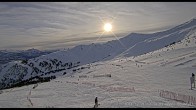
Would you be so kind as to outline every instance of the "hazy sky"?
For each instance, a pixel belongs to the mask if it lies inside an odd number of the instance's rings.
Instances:
[[[196,3],[194,2],[138,2],[71,2],[53,2],[43,3],[33,2],[29,3],[29,2],[24,3],[20,2],[16,3],[5,3],[1,2],[0,5],[0,50],[5,49],[27,49],[31,48],[44,49],[53,49],[66,48],[70,46],[78,45],[84,43],[91,43],[95,42],[102,32],[103,36],[98,42],[110,40],[116,40],[110,33],[103,33],[103,27],[103,22],[107,21],[112,22],[113,27],[113,31],[118,37],[122,37],[132,32],[143,32],[141,33],[154,32],[164,30],[185,22],[191,19],[196,17]]]

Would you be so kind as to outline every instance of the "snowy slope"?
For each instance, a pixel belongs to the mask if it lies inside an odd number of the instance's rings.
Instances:
[[[49,54],[40,56],[36,58],[30,59],[26,62],[17,61],[8,63],[4,65],[0,68],[0,88],[8,87],[21,82],[25,80],[27,82],[32,82],[32,80],[37,80],[41,77],[42,78],[50,78],[55,76],[70,75],[78,69],[79,70],[83,68],[82,65],[90,64],[94,62],[111,60],[120,56],[124,57],[136,56],[155,51],[171,45],[181,41],[185,39],[189,36],[192,35],[191,39],[194,35],[196,23],[196,18],[190,21],[168,30],[161,32],[150,34],[143,34],[133,33],[120,39],[120,41],[116,40],[110,41],[106,43],[101,44],[97,43],[98,44],[84,45],[80,45],[66,51],[59,51]],[[28,80],[31,79],[31,81]],[[40,76],[38,77],[35,76]]]
[[[176,27],[170,30],[158,33],[145,35],[146,34],[132,34],[120,40],[128,47],[129,46],[128,50],[124,52],[121,50],[125,50],[118,41],[113,41],[103,44],[84,45],[76,47],[67,51],[60,51],[43,56],[34,59],[30,59],[27,64],[19,62],[11,62],[5,65],[1,70],[1,77],[9,77],[13,79],[20,79],[24,73],[23,79],[27,79],[33,75],[39,75],[44,73],[48,73],[48,71],[57,70],[53,73],[44,75],[41,77],[53,75],[62,76],[48,82],[28,85],[24,86],[1,90],[0,93],[0,107],[21,108],[27,107],[38,108],[36,107],[45,108],[92,108],[94,105],[94,101],[95,97],[98,97],[99,108],[146,108],[150,107],[169,108],[196,108],[196,103],[192,104],[160,97],[160,90],[165,90],[189,96],[196,97],[195,88],[190,91],[190,83],[189,79],[192,73],[195,73],[196,65],[196,36],[195,31],[190,29],[190,28],[194,29],[194,25],[189,25],[195,23],[195,19],[191,21]],[[134,49],[142,47],[149,50],[147,51],[142,50],[139,52],[134,54]],[[160,43],[160,48],[154,48]],[[34,70],[39,72],[32,72],[34,66]],[[122,53],[121,55],[117,55],[117,53]],[[129,36],[131,40],[128,42]],[[167,43],[160,42],[162,40]]]
[[[172,45],[156,51],[135,57],[131,57],[114,59],[106,61],[97,62],[85,65],[82,66],[90,68],[80,69],[70,75],[60,77],[49,82],[36,84],[15,88],[1,90],[0,99],[0,107],[21,108],[27,107],[34,108],[93,108],[94,102],[95,97],[98,97],[99,108],[157,108],[195,108],[196,105],[184,103],[179,101],[163,98],[159,96],[159,90],[166,90],[181,94],[187,95],[191,96],[196,97],[195,91],[196,89],[190,90],[189,78],[192,72],[196,73],[195,72],[196,66],[194,66],[196,63],[195,59],[196,57],[196,47],[195,43],[187,43],[190,45],[186,46],[186,40],[182,40],[182,43]],[[191,42],[195,42],[193,35]],[[185,57],[184,59],[178,60],[183,57]],[[185,63],[190,60],[193,60],[187,63]],[[175,66],[179,64],[182,65]],[[57,73],[62,73],[61,71]]]

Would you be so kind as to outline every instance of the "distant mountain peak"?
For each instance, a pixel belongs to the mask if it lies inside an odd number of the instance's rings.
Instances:
[[[186,25],[191,26],[196,25],[196,18],[194,18],[190,20],[178,26],[182,26],[181,25],[184,26],[188,26]]]
[[[41,52],[41,51],[37,49],[32,48],[27,50],[26,51],[30,52],[28,51],[33,52]]]
[[[196,17],[192,19],[192,21],[196,21]]]

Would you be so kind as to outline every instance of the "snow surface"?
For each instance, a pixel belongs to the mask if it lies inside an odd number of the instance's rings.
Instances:
[[[167,53],[159,52],[160,56],[158,56],[158,53],[154,54],[150,55],[140,56],[136,58],[129,58],[125,59],[123,58],[117,60],[101,62],[92,64],[90,69],[85,69],[80,72],[73,73],[73,76],[66,76],[60,77],[49,82],[43,83],[39,83],[35,89],[32,89],[34,85],[30,85],[22,87],[2,90],[3,94],[0,94],[0,107],[37,107],[43,108],[47,107],[64,108],[92,108],[94,104],[94,99],[97,95],[100,108],[125,108],[129,107],[133,108],[144,107],[161,107],[165,108],[169,107],[196,107],[196,106],[184,103],[178,102],[173,100],[161,98],[159,95],[158,90],[167,90],[196,97],[196,89],[190,90],[189,76],[190,76],[192,72],[195,72],[196,67],[193,66],[196,62],[194,61],[187,64],[176,66],[175,65],[191,59],[195,57],[191,56],[195,54],[195,47],[185,49],[173,50]],[[184,60],[182,60],[162,66],[160,64],[165,61],[159,61],[155,63],[149,63],[162,59],[169,61],[173,58],[190,52],[194,52],[194,53],[186,55]],[[116,87],[122,88],[124,87],[132,89],[134,87],[135,91],[130,91],[126,92],[118,89],[113,91],[106,91]],[[93,77],[96,75],[102,75],[111,74],[111,77]],[[30,99],[33,105],[33,106],[30,103],[27,98],[31,90]],[[143,63],[138,62],[145,57],[148,57],[148,59],[142,60]],[[101,88],[101,84],[103,87],[105,84],[105,88]],[[82,75],[87,77],[81,77]]]
[[[195,108],[196,105],[184,103],[179,101],[163,98],[159,96],[159,90],[166,90],[195,97],[196,97],[196,89],[190,90],[190,77],[192,73],[195,73],[196,67],[196,46],[195,23],[195,19],[191,21],[167,31],[154,34],[150,34],[148,38],[144,35],[134,33],[130,39],[136,39],[131,44],[125,42],[128,37],[120,40],[128,47],[134,47],[125,51],[123,47],[116,43],[114,43],[119,41],[112,41],[105,44],[92,44],[97,50],[88,51],[93,47],[82,45],[76,47],[71,50],[65,51],[60,51],[36,58],[31,60],[38,67],[39,64],[36,61],[40,62],[54,58],[61,59],[62,62],[74,61],[73,62],[81,61],[81,66],[76,67],[77,71],[69,70],[67,75],[62,75],[64,71],[56,72],[57,78],[49,82],[34,84],[26,86],[0,90],[0,108],[8,107],[13,108],[23,108],[27,107],[38,108],[36,107],[45,108],[93,108],[95,97],[98,97],[99,108],[172,108]],[[7,64],[6,68],[9,68],[16,63],[22,65],[18,62],[12,62]],[[109,54],[112,56],[106,60],[99,60],[101,59]],[[109,48],[111,47],[117,47],[115,52]],[[174,41],[177,43],[170,45],[168,45]],[[141,52],[135,53],[137,48]],[[102,56],[94,57],[98,54],[102,54]],[[117,58],[116,55],[122,53]],[[81,69],[81,67],[86,67],[88,68]],[[155,48],[158,44],[159,48]],[[104,51],[96,51],[104,49]],[[81,54],[81,58],[77,56]],[[2,68],[2,72],[6,70]],[[149,48],[151,48],[147,51],[144,51]],[[5,74],[1,74],[2,77]],[[139,35],[139,38],[136,37]]]

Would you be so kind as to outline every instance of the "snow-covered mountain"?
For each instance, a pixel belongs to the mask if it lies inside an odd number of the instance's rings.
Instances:
[[[37,49],[30,49],[26,50],[0,50],[0,65],[5,64],[12,61],[20,60],[24,60],[34,58],[39,56],[48,54],[53,52],[56,50],[41,51]]]
[[[88,64],[100,61],[104,61],[113,59],[121,57],[129,57],[134,56],[134,57],[165,48],[175,45],[180,44],[182,41],[187,47],[190,40],[189,37],[192,36],[191,39],[195,38],[194,37],[194,33],[196,28],[196,18],[189,21],[173,28],[165,31],[151,34],[145,34],[133,33],[118,40],[115,40],[100,44],[100,43],[93,44],[89,45],[80,45],[66,51],[59,51],[38,57],[30,59],[27,61],[16,61],[10,62],[1,66],[0,71],[0,87],[1,89],[14,86],[21,86],[27,84],[45,81],[56,78],[56,76],[69,75],[76,71],[84,69],[90,67],[85,65]],[[182,48],[185,45],[181,45]],[[195,45],[195,43],[192,44]]]
[[[95,97],[98,97],[98,108],[196,108],[196,96],[195,91],[196,89],[190,90],[190,79],[191,73],[195,73],[196,65],[196,35],[192,34],[191,35],[177,43],[169,45],[165,47],[155,51],[134,57],[119,57],[116,59],[107,60],[79,66],[72,71],[70,71],[70,75],[67,74],[45,83],[40,83],[19,87],[0,90],[0,108],[45,108],[93,108]],[[63,74],[64,71],[56,71],[55,74]]]

